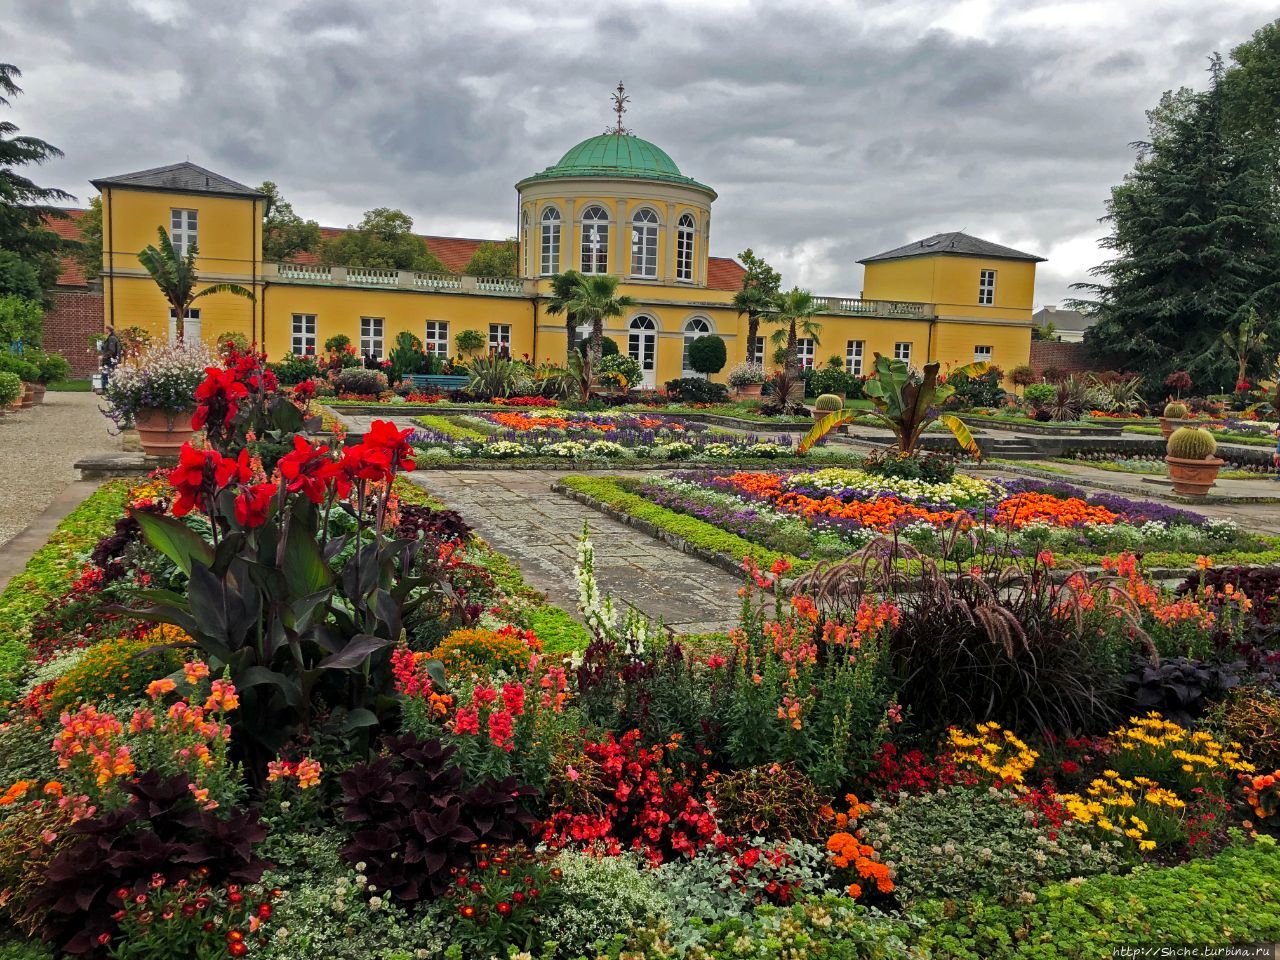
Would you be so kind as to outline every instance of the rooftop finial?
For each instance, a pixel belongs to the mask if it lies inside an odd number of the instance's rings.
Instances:
[[[632,133],[623,126],[622,117],[626,110],[626,105],[631,99],[625,95],[625,85],[620,81],[612,97],[617,118],[615,127],[605,132],[617,135],[628,135]]]

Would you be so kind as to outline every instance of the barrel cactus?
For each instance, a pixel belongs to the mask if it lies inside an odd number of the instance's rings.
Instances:
[[[838,396],[834,394],[821,394],[815,401],[814,408],[819,411],[830,412],[837,411],[843,409],[843,400]]]
[[[1183,427],[1173,432],[1168,441],[1167,448],[1170,457],[1188,460],[1207,460],[1214,456],[1216,449],[1216,441],[1209,431],[1203,428]]]
[[[1163,416],[1167,419],[1183,419],[1187,417],[1189,412],[1187,406],[1180,402],[1170,402],[1164,407]]]

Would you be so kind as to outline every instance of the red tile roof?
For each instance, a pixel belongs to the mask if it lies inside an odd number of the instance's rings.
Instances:
[[[488,243],[502,243],[502,240],[487,240],[426,235],[417,235],[426,243],[428,250],[437,256],[451,272],[458,273],[463,271],[481,244]],[[739,290],[746,269],[731,258],[709,257],[708,287],[712,289],[735,291]],[[290,261],[305,265],[311,265],[319,262],[318,252],[297,253]],[[322,241],[341,235],[346,230],[342,228],[321,227]]]
[[[63,219],[45,216],[45,226],[64,239],[80,241],[79,218],[88,211],[82,209],[65,209],[65,213],[69,215],[67,219]],[[82,265],[73,257],[65,256],[61,258],[58,286],[87,286],[88,282]]]

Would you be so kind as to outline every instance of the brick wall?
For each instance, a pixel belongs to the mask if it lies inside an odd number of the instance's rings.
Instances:
[[[80,287],[56,287],[53,294],[54,308],[46,312],[43,319],[43,346],[46,350],[62,354],[72,366],[73,376],[86,377],[98,371],[98,359],[88,338],[103,331],[103,294],[99,286]]]
[[[1032,340],[1030,347],[1030,366],[1039,374],[1046,368],[1055,368],[1064,374],[1088,371],[1096,369],[1092,356],[1083,343]]]

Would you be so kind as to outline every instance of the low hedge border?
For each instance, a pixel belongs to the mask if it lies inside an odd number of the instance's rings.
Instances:
[[[1274,438],[1266,436],[1254,436],[1227,431],[1229,432],[1214,432],[1215,440],[1220,443],[1265,447],[1273,445]],[[1157,426],[1134,425],[1130,426],[1126,425],[1123,432],[1145,435],[1161,436],[1163,431]]]
[[[762,567],[768,567],[778,558],[791,563],[793,574],[803,573],[817,566],[816,561],[774,551],[699,519],[662,507],[631,491],[625,478],[609,477],[566,476],[552,486],[553,491],[570,497],[677,549],[731,573],[742,575],[741,563],[746,556],[753,556]],[[1181,578],[1196,568],[1198,554],[1179,552],[1151,552],[1143,555],[1144,568],[1148,576],[1157,579]],[[1233,551],[1212,555],[1216,565],[1265,566],[1280,564],[1280,537],[1262,537],[1270,548],[1257,552]],[[1102,553],[1059,554],[1059,559],[1090,569],[1100,569]]]
[[[927,904],[917,915],[924,923],[918,942],[933,960],[1004,960],[1009,957],[1030,960],[1110,960],[1120,947],[1184,945],[1219,946],[1270,943],[1280,940],[1280,849],[1272,838],[1262,837],[1249,846],[1240,841],[1216,856],[1168,868],[1141,868],[1125,875],[1103,875],[1072,883],[1054,884],[1036,891],[1034,903],[1010,907],[971,901]]]
[[[29,658],[28,646],[21,635],[54,596],[65,590],[75,578],[85,561],[87,553],[104,537],[113,532],[115,521],[122,516],[130,482],[115,479],[104,484],[92,493],[60,522],[48,541],[32,555],[22,572],[13,577],[0,595],[0,702],[12,699]]]

